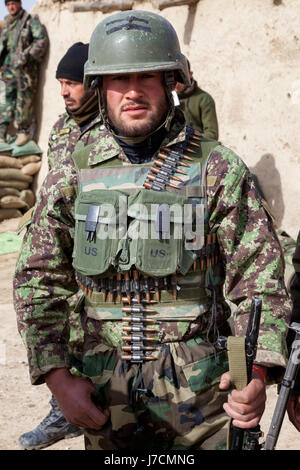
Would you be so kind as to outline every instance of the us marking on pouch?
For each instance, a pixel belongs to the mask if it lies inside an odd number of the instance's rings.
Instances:
[[[107,36],[108,35],[114,33],[123,29],[130,30],[138,30],[148,32],[152,32],[151,28],[143,25],[144,24],[137,24],[133,22],[138,22],[146,24],[150,23],[147,20],[133,16],[128,16],[127,18],[111,21],[106,24],[107,27],[113,24],[120,23],[122,23],[119,25],[111,28],[106,31]],[[128,21],[128,23],[125,22]]]
[[[165,249],[159,249],[161,250],[151,248],[150,252],[150,256],[155,258],[156,257],[163,258],[169,255],[168,254]]]
[[[98,255],[98,251],[97,248],[93,247],[92,248],[88,246],[85,246],[84,249],[84,254],[88,256],[96,256]]]

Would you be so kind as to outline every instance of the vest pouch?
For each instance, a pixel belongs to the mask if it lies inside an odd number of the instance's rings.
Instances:
[[[175,273],[182,264],[188,269],[192,264],[194,259],[192,254],[190,261],[190,266],[187,268],[187,261],[182,259],[186,257],[184,253],[184,232],[183,228],[184,214],[184,205],[188,203],[188,199],[178,194],[165,192],[159,192],[141,189],[137,194],[129,196],[128,201],[128,234],[130,258],[130,265],[135,267],[144,274],[156,277],[163,277]]]
[[[75,203],[75,239],[73,255],[73,267],[80,273],[88,276],[95,275],[103,275],[107,272],[111,272],[116,263],[116,255],[120,239],[126,234],[127,214],[127,195],[122,192],[117,190],[96,189],[86,192],[81,192],[78,196]]]

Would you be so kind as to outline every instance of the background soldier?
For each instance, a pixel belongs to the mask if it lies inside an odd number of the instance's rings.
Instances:
[[[188,61],[189,72],[191,81],[191,85],[185,85],[181,83],[176,83],[176,91],[180,100],[180,107],[184,113],[186,121],[190,126],[202,133],[204,137],[216,140],[218,139],[218,123],[215,105],[215,103],[212,96],[198,86],[197,82],[193,77],[193,73],[190,68],[190,62]]]
[[[59,63],[57,68],[56,75],[61,87],[61,96],[63,97],[66,107],[66,112],[62,114],[54,125],[51,131],[48,144],[48,163],[50,171],[57,164],[62,162],[73,153],[76,144],[80,139],[88,146],[90,131],[100,123],[98,101],[95,91],[89,90],[84,90],[83,84],[84,70],[84,64],[88,58],[88,45],[78,42],[71,46]]]
[[[61,93],[66,105],[66,110],[54,125],[50,133],[48,148],[48,163],[50,169],[59,165],[63,166],[72,153],[77,142],[81,140],[88,146],[90,133],[101,123],[97,97],[94,91],[85,91],[83,85],[84,65],[88,58],[88,44],[78,42],[70,47],[57,66],[56,76],[61,86]],[[44,448],[62,439],[81,435],[83,430],[67,422],[57,405],[54,395],[50,401],[51,408],[50,412],[35,429],[20,436],[19,443],[22,449],[39,449]],[[69,348],[73,360],[80,360],[82,352],[83,334],[80,322],[80,314],[74,311],[77,295],[69,301],[69,325],[70,329]]]
[[[0,65],[2,68],[1,77],[4,82],[6,87],[5,94],[5,103],[0,105],[0,143],[5,141],[9,125],[15,117],[17,129],[16,145],[24,145],[30,138],[30,129],[33,121],[34,111],[34,98],[36,93],[38,82],[38,78],[39,64],[44,56],[48,45],[48,39],[45,27],[41,24],[37,15],[32,16],[23,9],[21,1],[15,0],[5,0],[5,2],[9,15],[5,17],[5,25],[0,37]]]
[[[224,445],[229,419],[224,410],[233,418],[233,424],[246,429],[259,423],[265,404],[265,384],[281,379],[286,362],[285,340],[290,304],[283,281],[283,262],[279,245],[271,221],[265,211],[248,168],[232,151],[215,142],[207,142],[185,123],[182,112],[174,107],[172,95],[176,82],[190,83],[186,59],[181,53],[177,36],[171,24],[159,15],[143,11],[126,11],[106,18],[97,26],[91,38],[88,61],[85,66],[86,86],[97,87],[104,128],[99,127],[93,135],[94,143],[88,146],[77,145],[72,157],[49,173],[42,187],[17,265],[14,281],[15,304],[19,330],[27,345],[31,380],[33,384],[47,383],[68,422],[85,428],[86,449],[124,449],[216,449]],[[217,345],[218,334],[228,335],[229,309],[223,297],[224,285],[227,298],[238,306],[234,319],[236,335],[245,335],[252,296],[260,296],[264,302],[254,378],[242,392],[234,390],[226,400],[230,380],[226,351]],[[173,219],[166,209],[175,202],[181,207],[189,202],[204,210],[204,247],[187,248],[183,239],[173,237]],[[86,378],[71,376],[68,352],[68,298],[77,292],[79,284],[82,294],[80,300],[84,345],[82,371]],[[152,212],[147,223],[155,230],[156,237],[134,238],[141,215],[137,207],[157,206],[155,219],[152,224]],[[102,236],[102,231],[114,222],[102,208],[106,206],[121,214],[125,198],[129,226],[120,226],[113,236]]]
[[[300,323],[300,231],[297,239],[297,243],[293,258],[293,263],[295,271],[294,277],[292,281],[290,289],[293,305],[292,317],[291,322],[295,322]],[[300,368],[298,371],[294,386],[289,400],[287,409],[289,418],[298,431],[300,431]],[[288,343],[290,347],[294,337],[294,332],[289,330],[288,337]]]

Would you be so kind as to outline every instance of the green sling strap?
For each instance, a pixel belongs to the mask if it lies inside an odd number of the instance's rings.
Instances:
[[[245,342],[245,337],[229,336],[227,342],[227,346],[229,363],[229,367],[231,382],[237,390],[242,390],[247,384],[247,370],[246,365]]]

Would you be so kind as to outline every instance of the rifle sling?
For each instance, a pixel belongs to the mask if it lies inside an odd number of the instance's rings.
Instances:
[[[245,337],[229,336],[227,341],[227,345],[229,364],[229,369],[232,383],[234,387],[238,390],[242,390],[247,384],[247,369],[246,365],[245,344]]]

